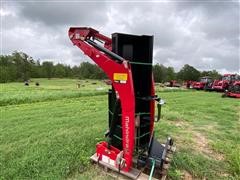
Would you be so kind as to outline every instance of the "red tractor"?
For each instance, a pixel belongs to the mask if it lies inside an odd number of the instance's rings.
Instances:
[[[226,90],[228,90],[229,87],[235,79],[236,74],[224,74],[220,80],[215,80],[213,84],[213,89],[216,91],[222,91],[222,92]]]
[[[233,81],[232,81],[227,90],[225,90],[225,92],[222,97],[231,97],[240,98],[240,76],[236,74]]]
[[[192,85],[193,89],[202,90],[213,82],[212,78],[208,76],[204,76],[206,77],[201,77],[199,82],[194,82]]]

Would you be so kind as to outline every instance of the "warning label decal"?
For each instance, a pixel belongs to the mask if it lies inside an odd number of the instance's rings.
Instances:
[[[113,80],[116,81],[127,81],[128,77],[128,74],[126,73],[114,73],[113,76]]]

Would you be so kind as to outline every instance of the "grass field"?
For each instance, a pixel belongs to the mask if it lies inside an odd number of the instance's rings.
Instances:
[[[107,127],[107,87],[104,83],[99,81],[59,79],[36,79],[32,81],[39,81],[41,86],[37,87],[31,82],[29,87],[23,86],[23,83],[15,83],[1,84],[0,109],[1,109],[0,128],[0,179],[112,179],[107,175],[95,166],[90,164],[89,157],[95,152],[95,144],[104,139],[103,135]],[[155,133],[159,140],[163,142],[169,134],[174,138],[177,149],[169,173],[169,179],[240,179],[240,113],[240,100],[229,98],[221,98],[221,94],[213,92],[210,93],[206,92],[185,90],[181,91],[173,91],[158,89],[157,93],[167,102],[163,109],[161,122],[157,123]],[[76,88],[76,83],[81,83],[80,88]]]

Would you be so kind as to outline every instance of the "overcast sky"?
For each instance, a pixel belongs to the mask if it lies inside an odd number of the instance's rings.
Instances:
[[[158,2],[142,1],[135,1],[130,3],[117,1],[118,2],[107,1],[103,2],[95,1],[28,1],[5,1],[1,2],[1,53],[5,54],[9,54],[16,50],[25,52],[34,58],[42,61],[47,60],[73,65],[78,65],[81,61],[89,60],[78,48],[73,46],[68,37],[68,29],[72,26],[87,26],[92,27],[109,36],[115,32],[122,32],[124,33],[154,35],[154,63],[160,63],[167,66],[171,66],[178,70],[185,64],[190,64],[200,70],[207,70],[216,69],[222,73],[229,72],[240,72],[239,43],[240,39],[239,2],[229,1],[165,1]]]

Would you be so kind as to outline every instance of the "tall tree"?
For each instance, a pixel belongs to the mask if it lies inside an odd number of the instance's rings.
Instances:
[[[158,64],[157,64],[153,66],[153,73],[155,82],[162,82],[163,78],[162,80],[163,74],[162,69],[160,65]]]
[[[213,71],[203,71],[201,72],[201,76],[209,76],[213,78],[214,79],[219,79],[221,77],[221,73],[220,75],[216,70],[211,70]]]
[[[54,67],[53,62],[47,61],[46,61],[42,63],[43,76],[49,78],[49,79],[53,77]]]
[[[78,78],[80,78],[80,70],[79,66],[73,66],[72,70],[73,76],[73,77]]]
[[[163,65],[157,64],[153,66],[154,81],[155,80],[157,82],[166,82],[172,80],[174,80],[176,77],[176,75],[173,67],[166,67]]]
[[[22,80],[28,80],[30,78],[31,66],[31,62],[33,62],[33,59],[26,54],[27,53],[19,52],[15,51],[14,53],[13,51],[12,58],[13,62],[16,66],[17,74],[17,79]]]
[[[168,80],[168,82],[172,80],[175,80],[176,78],[176,74],[173,67],[169,67],[165,70],[167,71],[166,75],[167,73],[166,80],[167,82]]]
[[[191,66],[187,64],[186,63],[178,73],[177,75],[180,80],[184,80],[184,81],[188,80],[192,80],[196,81],[198,80],[200,76],[200,72],[198,70]]]
[[[54,76],[57,77],[61,78],[66,77],[66,70],[65,72],[66,68],[65,69],[64,65],[58,63],[58,64],[54,66]]]

